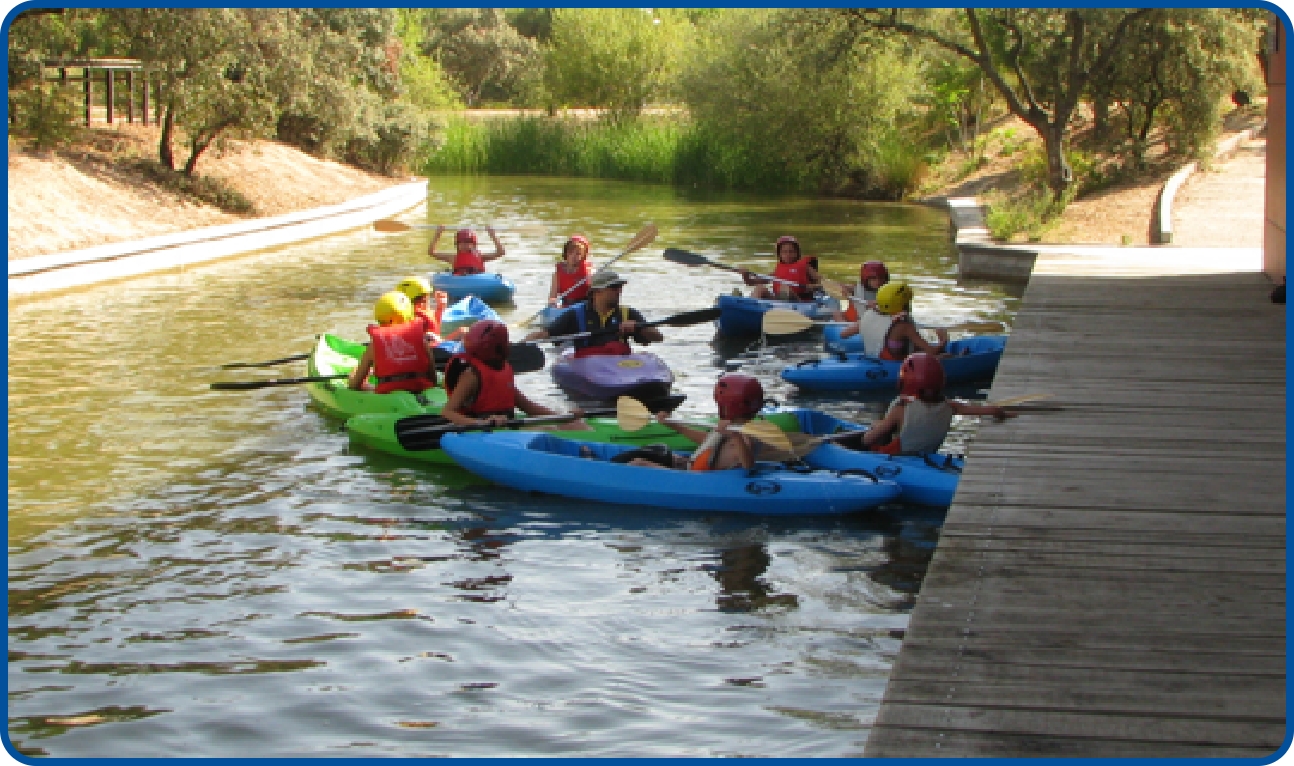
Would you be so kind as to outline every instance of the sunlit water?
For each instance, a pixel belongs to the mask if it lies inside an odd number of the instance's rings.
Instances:
[[[406,275],[429,272],[426,230],[394,236],[359,232],[189,269],[9,305],[9,733],[24,752],[57,756],[568,755],[601,756],[848,756],[861,754],[943,517],[942,510],[902,506],[846,517],[784,519],[605,506],[490,487],[453,467],[436,469],[349,449],[339,423],[314,412],[300,387],[217,393],[210,381],[301,375],[304,365],[226,373],[220,363],[274,358],[307,350],[319,331],[361,338],[374,299]],[[596,263],[611,257],[649,220],[662,229],[655,244],[616,263],[629,282],[623,300],[654,318],[707,305],[740,283],[730,272],[682,267],[660,258],[662,247],[690,248],[719,260],[769,271],[775,237],[794,233],[830,277],[855,279],[859,261],[878,257],[917,287],[916,313],[928,324],[1012,317],[1018,300],[998,285],[957,285],[945,214],[927,208],[833,200],[690,194],[667,188],[569,179],[433,179],[427,222],[548,225],[548,235],[502,233],[509,255],[496,266],[519,285],[517,304],[500,312],[515,322],[540,307],[560,244],[574,230],[591,237]],[[725,368],[755,372],[773,397],[865,421],[881,413],[887,397],[802,397],[775,376],[782,365],[817,353],[809,341],[761,349],[714,341],[712,325],[666,329],[667,342],[653,347],[677,373],[686,414],[711,414],[713,380]],[[563,410],[571,404],[543,371],[519,379],[533,397]],[[949,444],[959,450],[973,435],[975,423],[959,422]]]

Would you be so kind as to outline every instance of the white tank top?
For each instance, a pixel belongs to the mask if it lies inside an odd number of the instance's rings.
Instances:
[[[859,336],[862,341],[865,355],[878,357],[883,349],[887,335],[893,322],[893,317],[869,309],[862,312],[858,320]]]
[[[951,426],[953,411],[947,400],[932,404],[918,400],[907,400],[899,438],[903,454],[930,453],[936,452],[942,444]],[[896,398],[891,408],[897,405],[900,400]]]

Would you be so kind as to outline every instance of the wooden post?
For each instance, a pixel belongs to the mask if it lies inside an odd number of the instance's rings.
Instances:
[[[111,68],[106,68],[105,72],[106,94],[105,98],[106,120],[108,124],[113,124],[114,79],[115,81],[114,72]]]
[[[89,67],[84,67],[83,71],[85,123],[88,128],[91,124],[92,96],[92,82],[91,71]]]
[[[127,119],[129,124],[133,124],[135,116],[134,99],[135,90],[134,75],[134,70],[127,70],[126,75],[128,90]]]
[[[142,88],[141,119],[141,123],[146,126],[148,125],[149,97],[149,80],[147,70],[142,71],[143,79]]]

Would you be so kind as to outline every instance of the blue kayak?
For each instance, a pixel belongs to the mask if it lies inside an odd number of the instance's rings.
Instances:
[[[847,327],[856,323],[843,322],[823,325],[823,339],[826,350],[839,353],[864,353],[861,335],[855,334],[843,340],[840,336],[842,331]]]
[[[796,471],[773,464],[761,464],[752,473],[739,468],[720,471],[688,471],[610,463],[609,459],[633,446],[572,441],[541,432],[513,432],[471,432],[445,435],[440,447],[461,466],[496,483],[523,491],[536,491],[603,503],[642,505],[682,510],[739,512],[766,515],[802,514],[806,515],[837,514],[864,510],[895,499],[901,492],[897,484],[864,476],[827,471]]]
[[[441,335],[445,336],[462,327],[469,327],[477,321],[489,319],[498,321],[502,321],[500,316],[477,296],[470,295],[447,307],[441,316]]]
[[[556,383],[575,397],[593,400],[606,400],[628,395],[650,400],[667,396],[674,381],[673,373],[663,360],[651,353],[635,353],[627,355],[598,355],[576,358],[572,355],[564,355],[550,366],[550,371]]]
[[[795,311],[815,320],[831,320],[839,303],[823,295],[814,301],[793,302],[789,301],[758,299],[742,296],[720,295],[715,303],[722,312],[718,320],[719,335],[734,337],[762,335],[763,315],[773,308]]]
[[[454,275],[448,272],[441,272],[430,275],[434,289],[447,293],[451,301],[455,301],[473,295],[486,302],[497,303],[505,303],[511,301],[516,289],[514,283],[500,274],[490,272],[468,275]]]
[[[571,307],[557,307],[547,306],[539,312],[538,317],[535,321],[535,325],[541,329],[548,330],[556,319],[568,310]]]
[[[963,457],[941,452],[908,456],[892,456],[849,448],[834,443],[822,443],[804,456],[803,461],[812,468],[840,471],[865,471],[879,478],[896,482],[903,490],[898,500],[908,503],[943,507],[951,504],[965,461]],[[847,432],[864,433],[868,427],[837,418],[821,411],[799,408],[787,408],[762,412],[763,417],[791,434],[800,433],[813,436],[822,436]]]
[[[782,370],[780,377],[804,390],[837,391],[862,390],[897,390],[900,362],[879,359],[859,353],[848,353],[800,363]],[[948,356],[940,356],[948,385],[991,380],[1001,359],[1008,335],[971,337],[952,341],[947,348]]]

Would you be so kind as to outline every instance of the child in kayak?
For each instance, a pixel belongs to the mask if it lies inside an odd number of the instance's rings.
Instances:
[[[912,455],[938,452],[950,428],[953,415],[991,415],[1000,422],[1015,415],[1000,407],[946,399],[943,393],[945,375],[940,361],[934,355],[918,352],[907,357],[900,368],[900,395],[892,402],[883,419],[874,423],[861,437],[861,447],[865,450],[892,455]]]
[[[381,296],[374,306],[374,317],[378,324],[366,327],[371,340],[348,381],[349,388],[356,390],[368,390],[367,378],[372,371],[377,377],[376,393],[386,393],[403,390],[417,394],[436,385],[436,373],[428,336],[430,329],[427,321],[415,315],[412,303],[402,291],[392,291]]]
[[[509,352],[509,337],[507,325],[495,320],[482,320],[472,324],[463,343],[465,351],[452,357],[445,369],[445,386],[449,396],[440,416],[458,425],[471,426],[501,425],[514,418],[517,409],[530,416],[554,415],[558,413],[531,400],[516,387],[512,368],[507,359]],[[591,430],[590,426],[582,422],[583,412],[577,408],[571,412],[578,420],[556,426],[558,430]]]
[[[850,296],[845,311],[834,311],[834,320],[856,322],[864,309],[874,307],[877,293],[880,288],[889,282],[890,276],[887,267],[881,261],[867,261],[860,265],[860,277],[858,283],[852,285],[848,284],[843,285]]]
[[[897,361],[903,360],[912,352],[923,352],[933,356],[943,352],[949,341],[947,331],[941,328],[935,330],[940,342],[934,345],[930,344],[922,338],[910,314],[914,293],[907,283],[901,281],[887,283],[877,291],[875,307],[864,310],[856,323],[844,328],[839,335],[842,340],[857,334],[861,335],[865,354],[879,359]]]
[[[668,419],[669,413],[662,412],[655,414],[658,421],[699,445],[690,458],[681,458],[660,445],[652,445],[618,454],[610,461],[638,466],[673,468],[696,471],[729,469],[739,467],[749,470],[754,469],[756,444],[738,429],[762,409],[764,401],[763,385],[755,378],[741,373],[731,373],[719,377],[714,390],[714,397],[719,410],[719,420],[713,432],[696,429]]]
[[[487,227],[486,230],[494,245],[495,252],[488,255],[480,252],[477,245],[477,235],[472,229],[459,229],[455,235],[456,254],[440,253],[436,252],[436,246],[445,229],[444,225],[438,225],[428,249],[429,256],[450,264],[454,275],[469,275],[485,272],[484,262],[500,259],[506,251],[499,241],[492,227]]]
[[[570,236],[563,248],[562,260],[557,263],[551,282],[548,300],[550,306],[556,307],[571,306],[585,299],[589,291],[589,279],[592,273],[591,263],[587,260],[590,247],[589,240],[580,234]]]
[[[751,296],[758,299],[777,299],[793,301],[805,301],[814,299],[814,291],[820,282],[814,259],[806,258],[802,255],[800,245],[795,237],[784,236],[778,239],[775,246],[778,262],[772,276],[780,281],[773,282],[771,290],[767,285],[769,280],[760,277],[747,270],[741,272],[746,284],[756,286]]]
[[[426,321],[428,328],[428,340],[434,347],[444,341],[459,337],[465,331],[462,327],[449,338],[443,338],[439,335],[442,316],[448,302],[446,293],[438,291],[434,292],[426,279],[419,277],[407,277],[397,284],[396,290],[406,295],[410,300],[416,317]],[[433,296],[435,301],[434,310],[431,304]]]

